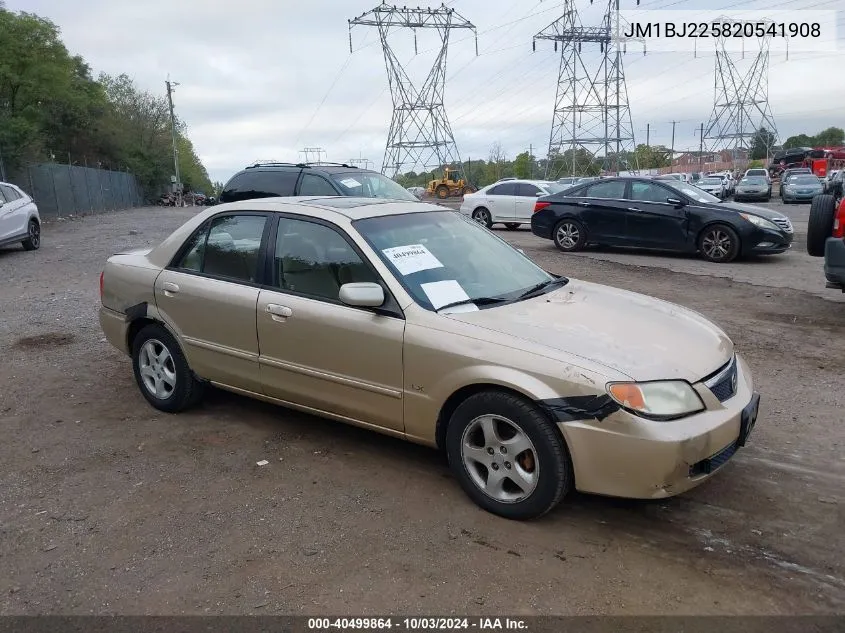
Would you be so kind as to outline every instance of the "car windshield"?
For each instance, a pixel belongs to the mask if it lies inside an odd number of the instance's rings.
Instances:
[[[816,184],[820,184],[819,180],[816,176],[808,175],[796,175],[789,178],[790,184],[811,185]]]
[[[528,258],[483,226],[453,211],[439,211],[382,216],[358,220],[352,223],[418,304],[429,310],[437,310],[454,303],[469,300],[477,301],[477,307],[467,303],[464,309],[475,310],[518,299],[523,294],[544,284],[552,283],[556,278],[541,269]]]
[[[376,172],[359,172],[349,171],[330,175],[333,181],[339,186],[345,196],[416,201],[416,197],[396,182]]]
[[[700,185],[722,185],[722,179],[709,177],[699,180],[698,183]]]
[[[706,192],[695,185],[691,185],[678,181],[667,181],[666,184],[682,193],[688,197],[698,202],[707,203],[720,203],[721,199]]]
[[[759,176],[749,176],[741,180],[742,184],[761,185],[767,185],[766,178]]]

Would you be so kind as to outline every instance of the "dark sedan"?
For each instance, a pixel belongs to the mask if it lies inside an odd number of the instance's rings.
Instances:
[[[706,260],[723,263],[751,254],[778,254],[789,249],[793,240],[793,226],[786,216],[761,207],[722,201],[694,186],[679,182],[660,181],[643,178],[609,178],[596,182],[579,185],[560,193],[538,198],[531,223],[532,232],[541,238],[553,240],[557,247],[564,252],[578,251],[589,244],[640,248],[700,254]]]

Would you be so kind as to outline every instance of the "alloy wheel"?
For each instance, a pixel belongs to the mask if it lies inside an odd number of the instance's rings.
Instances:
[[[527,434],[513,421],[501,416],[486,414],[478,417],[471,421],[464,431],[461,440],[461,454],[464,467],[475,485],[485,494],[498,502],[507,503],[516,503],[530,496],[537,487],[540,467],[536,449]]]
[[[168,348],[160,341],[156,339],[148,339],[141,348],[138,357],[139,370],[144,386],[152,395],[161,400],[169,398],[173,393],[176,387],[177,380],[174,360]]]
[[[728,234],[721,230],[715,229],[706,234],[702,241],[702,247],[706,255],[710,258],[716,260],[725,258],[731,250],[732,242],[731,238]]]
[[[30,222],[28,233],[29,240],[34,248],[38,248],[40,244],[40,229],[39,225],[35,222]]]
[[[567,249],[575,248],[580,238],[580,232],[577,226],[571,223],[564,223],[557,229],[556,238],[557,242],[563,247]]]
[[[482,209],[476,211],[473,215],[473,219],[477,222],[486,226],[489,226],[491,222],[491,217],[489,211]]]

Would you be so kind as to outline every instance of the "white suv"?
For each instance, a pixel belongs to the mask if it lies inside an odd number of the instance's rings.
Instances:
[[[504,223],[507,228],[513,230],[524,224],[530,225],[537,197],[557,193],[565,190],[570,186],[548,181],[515,179],[506,179],[485,187],[477,192],[465,195],[460,209],[461,213],[490,228],[496,223]]]
[[[0,182],[0,247],[15,243],[20,242],[26,250],[35,250],[40,247],[41,237],[41,222],[37,207],[31,198],[19,188],[12,184]]]

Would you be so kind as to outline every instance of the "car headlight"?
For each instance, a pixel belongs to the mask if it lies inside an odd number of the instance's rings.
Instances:
[[[696,413],[705,409],[704,404],[698,394],[687,381],[680,380],[669,380],[637,383],[633,382],[616,382],[607,384],[606,389],[611,398],[624,408],[644,417],[656,420],[670,420]]]
[[[741,217],[758,227],[777,231],[780,230],[779,227],[772,222],[762,217],[751,214],[740,213]]]

